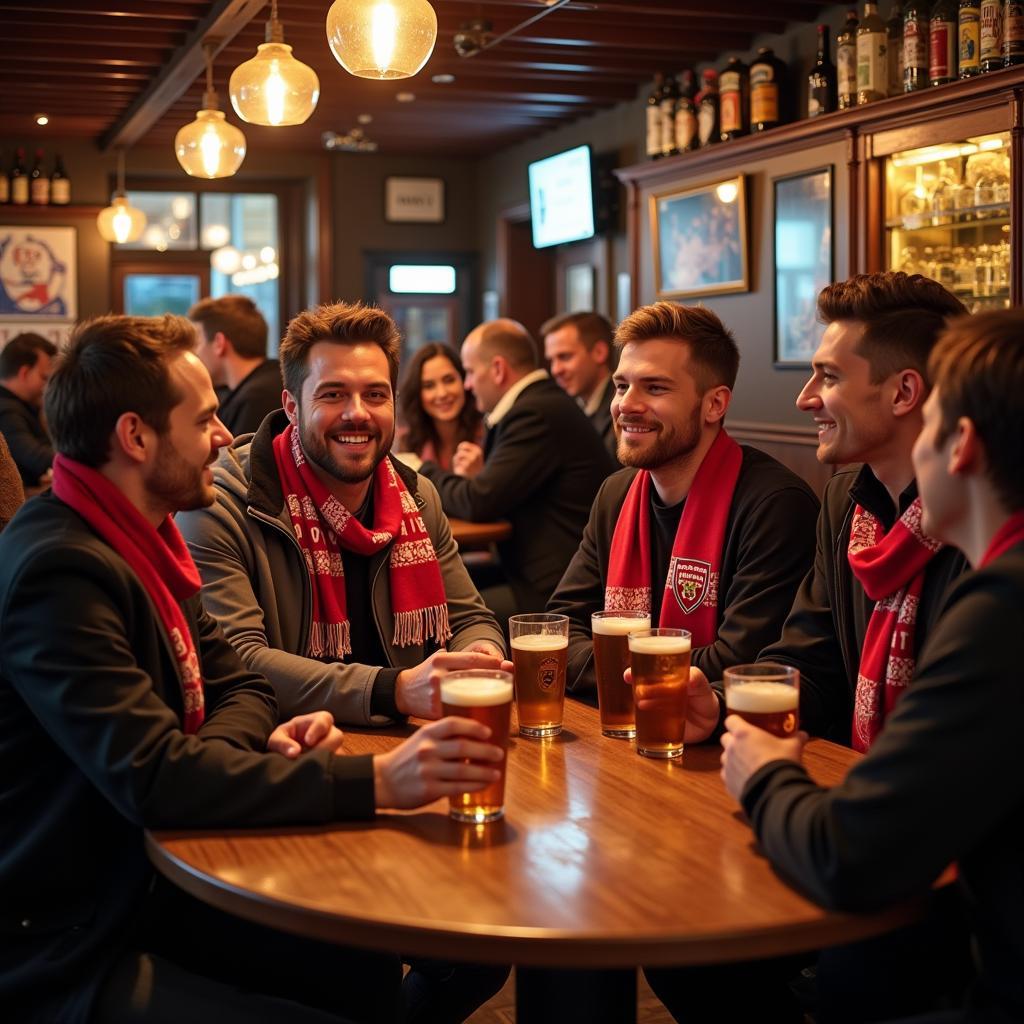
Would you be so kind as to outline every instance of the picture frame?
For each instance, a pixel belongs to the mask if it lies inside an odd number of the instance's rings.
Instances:
[[[649,198],[655,289],[658,297],[670,299],[744,292],[749,291],[749,265],[747,227],[747,203],[745,175],[738,175],[697,186],[652,194]]]
[[[773,317],[774,363],[776,367],[809,367],[820,337],[820,327],[816,317],[818,293],[834,280],[834,166],[827,166],[773,179]]]
[[[385,181],[385,220],[390,223],[443,223],[445,219],[445,196],[444,179],[438,178],[387,177]]]
[[[22,322],[22,329],[31,329],[32,324],[69,324],[77,318],[77,232],[74,227],[47,227],[20,225],[0,226],[0,323]]]

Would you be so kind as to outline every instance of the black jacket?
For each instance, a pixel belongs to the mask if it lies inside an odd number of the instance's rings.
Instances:
[[[979,971],[974,1003],[988,1007],[986,1020],[1024,1021],[1024,863],[1021,822],[1024,817],[1024,774],[1020,766],[1020,724],[1024,717],[1024,688],[1020,681],[1024,658],[1024,545],[1018,545],[983,569],[961,577],[952,588],[943,612],[926,640],[912,685],[906,690],[865,759],[856,765],[841,785],[828,790],[817,787],[797,763],[771,762],[752,777],[741,799],[767,856],[795,886],[826,907],[853,911],[874,909],[925,891],[949,863],[957,862],[959,884],[974,936]]]
[[[143,848],[143,828],[267,826],[373,815],[372,759],[313,752],[294,762],[264,750],[278,710],[268,682],[246,669],[196,596],[183,605],[200,661],[206,696],[206,720],[196,735],[183,734],[181,688],[172,649],[140,581],[124,561],[75,512],[48,493],[27,503],[0,537],[0,1003],[8,1020],[82,1022],[106,967],[119,952],[153,876]]]
[[[853,511],[857,503],[875,514],[888,529],[897,515],[887,491],[866,466],[848,468],[836,474],[827,484],[817,528],[817,544],[813,568],[802,583],[778,639],[759,653],[759,660],[770,660],[797,667],[801,674],[801,727],[812,733],[849,746],[855,690],[864,638],[874,605],[850,570],[847,554]],[[966,570],[966,561],[958,550],[946,546],[928,564],[917,617],[915,645],[917,655],[943,607],[949,585]],[[900,497],[900,515],[917,496],[916,484],[911,484]]]
[[[716,643],[693,651],[693,663],[713,679],[720,679],[724,667],[752,661],[768,639],[777,636],[796,589],[812,561],[818,502],[810,488],[787,468],[757,449],[742,446],[743,459],[727,521],[721,564]],[[603,609],[611,544],[621,508],[637,470],[628,467],[608,477],[595,500],[582,541],[548,606],[548,611],[570,616],[567,686],[577,695],[591,696],[595,685],[592,658],[591,613]],[[664,580],[652,585],[663,588]]]
[[[617,453],[617,443],[615,435],[610,405],[615,393],[614,381],[610,377],[605,384],[600,404],[594,413],[587,417],[601,438],[614,463],[618,466]]]
[[[282,408],[281,398],[283,387],[281,369],[277,360],[268,359],[257,367],[223,398],[217,415],[234,436],[255,432],[268,414]]]
[[[420,470],[437,488],[447,515],[474,521],[511,520],[513,536],[497,548],[520,611],[542,611],[578,545],[596,492],[612,467],[608,454],[580,407],[549,378],[529,384],[485,439],[485,467],[474,479],[463,478],[428,462]]]
[[[52,444],[40,418],[39,412],[5,387],[0,384],[0,431],[4,436],[26,488],[37,485],[41,476],[50,469],[54,455]]]

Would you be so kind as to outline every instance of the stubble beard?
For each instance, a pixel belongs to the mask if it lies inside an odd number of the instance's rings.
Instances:
[[[628,467],[655,471],[670,462],[694,451],[700,442],[701,434],[701,411],[698,407],[683,431],[678,432],[674,430],[668,431],[660,424],[661,430],[652,446],[643,450],[632,449],[624,443],[622,430],[618,422],[614,423],[617,441],[617,455],[619,462]],[[625,425],[640,425],[627,422]]]
[[[331,453],[326,440],[307,427],[300,408],[298,419],[298,425],[301,448],[307,460],[328,475],[342,483],[349,484],[361,483],[371,476],[390,450],[393,442],[394,428],[387,439],[375,435],[373,430],[351,430],[352,434],[363,432],[372,434],[378,447],[362,465],[352,468],[343,467]]]

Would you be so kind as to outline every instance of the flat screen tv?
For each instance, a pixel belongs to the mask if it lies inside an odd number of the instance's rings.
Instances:
[[[539,248],[591,238],[595,233],[594,201],[591,151],[589,145],[582,145],[530,164],[528,168],[533,246]]]

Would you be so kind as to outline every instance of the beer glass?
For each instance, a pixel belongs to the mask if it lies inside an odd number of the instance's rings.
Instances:
[[[618,738],[632,738],[636,734],[633,692],[631,687],[623,681],[623,672],[630,664],[630,658],[627,633],[650,628],[650,614],[643,612],[606,610],[592,613],[592,636],[600,720],[603,735]]]
[[[509,625],[514,673],[515,696],[520,735],[528,737],[554,736],[561,732],[562,726],[566,671],[569,619],[563,615],[539,613],[511,616]]]
[[[769,663],[734,666],[724,671],[725,700],[728,713],[738,715],[750,723],[779,737],[786,738],[795,734],[799,727],[799,671],[792,667]]]
[[[506,754],[501,763],[487,762],[474,762],[492,768],[498,768],[501,773],[500,779],[475,792],[457,794],[449,796],[449,815],[455,820],[479,823],[493,821],[503,816],[507,754],[509,739],[513,686],[511,674],[503,671],[477,670],[451,671],[441,679],[440,692],[443,715],[469,718],[482,723],[491,729],[491,737],[487,742],[500,746]]]
[[[629,632],[628,639],[636,713],[636,748],[640,755],[655,758],[676,758],[683,753],[691,648],[691,633],[685,629],[657,628]]]

